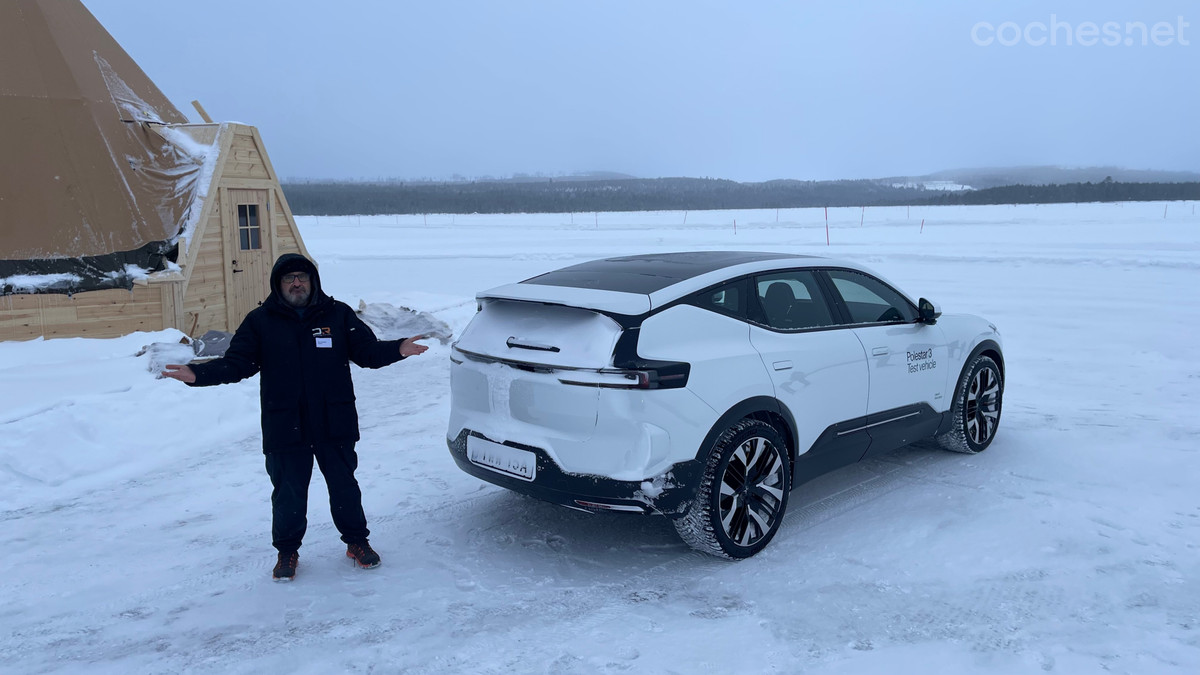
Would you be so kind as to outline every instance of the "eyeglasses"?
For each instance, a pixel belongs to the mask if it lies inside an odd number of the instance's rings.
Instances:
[[[310,275],[307,273],[295,273],[293,274],[284,275],[281,279],[282,283],[287,284],[291,284],[294,282],[298,281],[302,283],[308,283],[310,279]]]

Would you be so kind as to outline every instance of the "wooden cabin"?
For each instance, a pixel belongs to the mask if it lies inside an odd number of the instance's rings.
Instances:
[[[246,314],[268,296],[270,267],[278,256],[292,251],[308,255],[257,128],[239,123],[190,124],[77,0],[16,0],[0,4],[0,24],[17,27],[0,46],[0,171],[0,340],[65,337],[113,337],[135,332],[175,328],[195,337],[209,330],[234,331]]]

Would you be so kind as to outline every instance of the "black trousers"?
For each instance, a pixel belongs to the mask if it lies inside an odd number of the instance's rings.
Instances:
[[[358,462],[353,442],[334,444],[315,444],[306,452],[270,453],[265,454],[266,469],[272,482],[272,544],[278,551],[295,551],[300,547],[307,527],[307,504],[314,457],[327,485],[332,519],[344,543],[360,543],[366,541],[369,535],[362,504],[361,491],[354,475]]]

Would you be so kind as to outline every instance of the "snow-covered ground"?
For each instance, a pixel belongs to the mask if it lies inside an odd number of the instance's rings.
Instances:
[[[597,256],[689,249],[763,249],[826,254],[863,261],[909,291],[994,320],[1007,343],[1008,382],[1001,430],[990,450],[972,458],[919,447],[840,471],[796,489],[783,530],[762,554],[735,564],[690,552],[662,518],[578,513],[508,493],[459,472],[447,453],[448,348],[434,341],[428,353],[380,371],[355,370],[363,432],[359,474],[381,567],[367,572],[351,566],[331,524],[319,473],[311,489],[310,526],[294,584],[270,581],[269,486],[259,448],[257,381],[201,390],[153,377],[141,346],[179,339],[175,331],[106,340],[65,339],[0,345],[0,673],[581,673],[1200,673],[1200,380],[1200,217],[1193,202],[1094,205],[830,209],[827,247],[824,210],[299,218],[302,235],[321,265],[324,287],[342,301],[400,304],[431,313],[460,332],[474,312],[474,292]]]

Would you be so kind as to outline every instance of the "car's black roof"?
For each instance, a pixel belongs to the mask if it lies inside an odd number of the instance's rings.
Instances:
[[[691,252],[648,254],[595,260],[546,273],[526,280],[521,283],[615,291],[642,294],[649,294],[690,278],[735,265],[767,260],[809,258],[813,256],[764,252],[724,251],[699,251]]]

